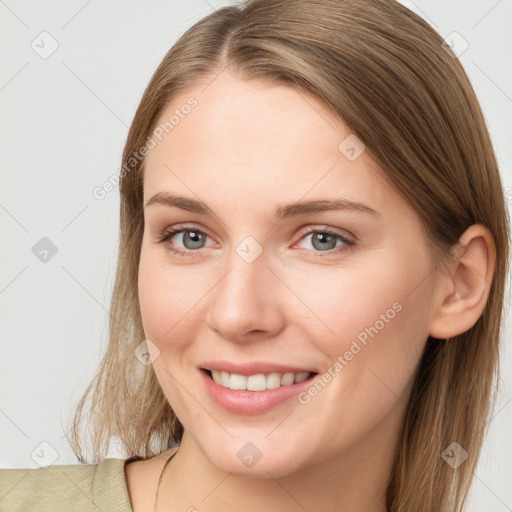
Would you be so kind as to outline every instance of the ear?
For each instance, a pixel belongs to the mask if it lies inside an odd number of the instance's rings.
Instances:
[[[450,267],[450,271],[439,280],[439,299],[434,305],[435,309],[429,327],[429,333],[433,338],[444,339],[455,336],[467,331],[477,322],[483,311],[489,295],[495,268],[496,250],[494,239],[489,229],[480,224],[474,224],[467,229],[459,239],[459,243],[454,250],[457,259]]]

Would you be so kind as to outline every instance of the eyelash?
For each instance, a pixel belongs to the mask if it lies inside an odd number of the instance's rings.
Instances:
[[[308,254],[311,253],[316,257],[327,257],[340,252],[346,250],[355,245],[355,242],[336,232],[328,228],[324,228],[322,229],[312,229],[306,232],[302,233],[300,240],[311,234],[321,233],[331,235],[341,240],[344,244],[344,246],[331,249],[327,251],[321,251],[305,249]],[[157,235],[157,243],[165,243],[176,234],[189,231],[193,231],[208,236],[205,232],[194,227],[190,227],[176,226],[178,227],[168,229],[162,232]],[[197,250],[194,251],[178,249],[169,245],[167,245],[166,249],[177,255],[183,257],[188,256],[192,256],[199,251]]]

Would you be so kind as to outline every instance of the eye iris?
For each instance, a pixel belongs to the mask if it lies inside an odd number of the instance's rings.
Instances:
[[[194,249],[201,248],[201,243],[204,243],[204,237],[202,233],[194,231],[185,231],[183,234],[183,242],[185,246],[189,249]],[[188,242],[192,242],[192,247],[188,246]],[[192,236],[189,235],[191,234]]]
[[[326,233],[314,233],[312,239],[312,244],[316,249],[325,250],[329,250],[334,248],[336,244],[336,237],[330,234]],[[324,242],[327,241],[332,243],[322,243],[318,246],[315,246],[316,242]]]

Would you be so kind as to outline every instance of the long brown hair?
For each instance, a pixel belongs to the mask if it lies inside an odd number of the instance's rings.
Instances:
[[[405,415],[387,495],[389,511],[417,511],[462,510],[474,474],[497,385],[500,330],[509,257],[509,221],[497,162],[479,103],[463,67],[438,34],[424,20],[394,0],[250,0],[242,4],[220,8],[193,25],[166,54],[147,87],[132,122],[124,150],[120,180],[120,244],[116,277],[111,304],[109,345],[94,378],[82,396],[72,421],[72,447],[80,461],[85,461],[80,424],[86,418],[90,423],[94,461],[104,458],[112,438],[117,438],[130,456],[152,457],[179,443],[184,430],[164,396],[151,365],[142,365],[133,352],[144,339],[137,289],[139,258],[144,227],[143,206],[143,158],[133,158],[152,134],[164,107],[198,80],[211,79],[228,68],[235,76],[277,81],[314,95],[328,106],[359,139],[418,214],[435,261],[441,266],[464,231],[475,222],[489,227],[496,244],[496,267],[486,307],[475,325],[465,333],[447,340],[427,340]],[[468,459],[455,470],[440,455],[454,441],[468,452]],[[88,396],[92,399],[88,414],[83,410]]]

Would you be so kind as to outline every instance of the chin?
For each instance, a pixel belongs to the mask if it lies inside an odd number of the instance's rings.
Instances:
[[[282,450],[266,445],[263,448],[263,442],[259,443],[260,449],[251,442],[243,443],[233,440],[232,447],[225,445],[218,451],[211,452],[211,444],[205,451],[205,455],[212,465],[225,473],[235,477],[258,479],[267,479],[270,477],[281,477],[297,471],[300,467],[301,461],[297,459],[297,448],[290,448],[290,454],[286,449]]]

